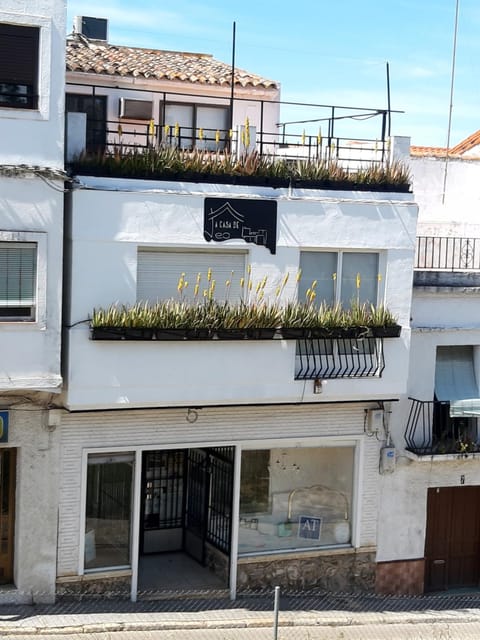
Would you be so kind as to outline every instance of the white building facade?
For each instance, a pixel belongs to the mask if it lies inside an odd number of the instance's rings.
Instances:
[[[1,439],[0,450],[0,490],[2,497],[0,571],[0,602],[29,602],[50,601],[55,597],[55,574],[58,500],[59,420],[54,400],[61,390],[60,360],[63,228],[63,171],[65,3],[57,0],[5,0],[0,10],[0,129],[2,140],[0,155],[0,340],[2,359],[0,370]]]
[[[409,322],[416,207],[411,194],[308,190],[80,177],[68,200],[66,255],[71,276],[68,293],[65,344],[67,356],[63,402],[68,412],[62,416],[62,484],[59,513],[58,592],[111,590],[114,584],[136,596],[169,586],[149,581],[146,567],[160,551],[183,551],[211,569],[233,597],[239,589],[282,585],[289,588],[322,587],[333,590],[372,590],[375,585],[379,470],[400,399],[405,396],[410,337]],[[323,297],[349,301],[356,294],[388,307],[397,317],[403,333],[396,338],[298,340],[277,333],[271,339],[168,339],[93,333],[88,323],[94,309],[178,296],[178,279],[190,282],[181,295],[192,295],[196,281],[202,291],[215,278],[217,298],[254,296],[261,282],[266,299],[274,300],[280,287],[282,304],[299,297],[315,278]],[[225,211],[225,203],[239,212],[266,206],[274,218],[276,233],[265,245],[232,238],[221,242],[206,242],[209,211]],[[117,503],[101,504],[97,496],[111,494],[114,486]]]
[[[382,564],[395,567],[395,580],[382,579],[383,591],[389,593],[415,593],[476,586],[480,577],[478,572],[480,475],[478,471],[478,442],[479,354],[480,336],[478,292],[479,280],[478,246],[480,228],[477,220],[478,196],[475,189],[480,167],[474,153],[478,132],[455,147],[447,160],[445,150],[412,148],[411,166],[413,187],[419,208],[415,270],[412,306],[412,335],[408,390],[409,399],[403,403],[404,418],[395,435],[396,444],[403,447],[396,473],[383,479],[381,499],[378,556],[382,574]]]

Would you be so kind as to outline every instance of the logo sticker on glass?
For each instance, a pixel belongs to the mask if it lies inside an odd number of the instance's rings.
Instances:
[[[321,528],[322,522],[322,518],[318,517],[308,516],[299,516],[298,531],[298,538],[317,540],[320,540]]]

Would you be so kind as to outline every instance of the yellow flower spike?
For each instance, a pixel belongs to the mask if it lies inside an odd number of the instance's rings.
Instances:
[[[311,295],[312,292],[310,288],[308,290],[307,288],[306,294],[306,298],[309,299]]]
[[[296,279],[297,283],[300,281],[302,273],[302,269],[299,269],[297,273]]]
[[[245,283],[245,278],[243,277],[241,278],[240,279],[240,287],[243,288]]]
[[[248,283],[248,288],[250,292],[252,289],[253,284],[251,278]]]
[[[209,268],[207,274],[207,280],[210,282],[212,275],[212,270],[213,269]]]
[[[275,295],[277,297],[279,297],[281,291],[281,287],[280,286],[276,288]]]
[[[356,278],[356,288],[359,289],[361,284],[361,278],[360,273],[357,273]]]
[[[315,289],[315,288],[317,285],[317,280],[314,280],[312,283],[311,288],[314,289]]]
[[[261,282],[257,283],[256,289],[256,293],[258,293],[260,290],[261,286]]]
[[[226,287],[230,287],[231,281],[227,279],[225,283]]]
[[[283,288],[287,283],[289,278],[289,272],[287,272],[284,277],[283,280],[282,284]]]
[[[186,288],[188,287],[188,281],[184,281],[184,283],[183,287]]]
[[[215,140],[216,144],[218,144],[220,140],[220,132],[217,128],[215,135]]]
[[[164,128],[165,136],[168,137],[170,130],[170,125],[166,124],[165,123]]]
[[[198,282],[195,286],[194,291],[194,296],[197,297],[199,292],[199,285]]]
[[[378,282],[381,282],[382,280],[382,275],[379,273],[377,277]]]
[[[301,144],[304,145],[305,145],[306,137],[305,130],[303,130],[301,138]]]
[[[232,138],[233,136],[233,131],[231,128],[229,131],[229,138]]]
[[[149,123],[149,135],[153,136],[155,133],[155,123],[154,119],[151,119]]]
[[[119,124],[118,127],[117,131],[119,136],[122,136],[123,131],[122,128],[121,124]]]
[[[335,281],[337,277],[337,274],[334,272],[332,275],[332,279]]]
[[[215,290],[216,282],[214,279],[211,282],[211,288],[213,292]]]
[[[207,297],[208,293],[208,290],[206,289],[204,289],[203,294],[204,297]]]
[[[311,291],[310,297],[310,301],[313,302],[314,298],[315,300],[316,295],[315,291]]]
[[[317,137],[317,142],[320,147],[322,143],[322,141],[321,126],[320,128],[319,126],[319,131]]]
[[[199,132],[199,139],[202,140],[203,140],[204,136],[204,131],[202,127],[200,127]]]
[[[247,271],[250,276],[251,273],[251,264],[249,264],[247,268]]]
[[[176,122],[174,128],[174,137],[177,138],[178,138],[179,134],[179,124],[180,123]]]
[[[197,277],[196,282],[199,283],[200,283],[201,278],[201,274],[200,271],[197,275]]]

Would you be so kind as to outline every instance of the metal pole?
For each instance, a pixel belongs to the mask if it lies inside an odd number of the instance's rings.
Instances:
[[[390,82],[389,63],[387,60],[386,65],[386,71],[387,93],[387,98],[388,120],[387,135],[389,139],[391,135],[391,101]]]
[[[453,49],[452,58],[451,78],[449,111],[447,135],[447,145],[445,162],[443,186],[442,197],[442,204],[444,204],[445,200],[446,185],[447,181],[448,166],[450,143],[451,128],[453,105],[454,86],[457,40],[458,22],[459,4],[459,0],[456,0],[456,5],[454,29]]]
[[[233,24],[232,45],[232,54],[231,77],[231,85],[230,108],[230,130],[233,131],[233,117],[234,95],[235,73],[235,54],[236,32],[236,23],[234,20]]]
[[[280,587],[276,585],[274,595],[274,625],[273,629],[274,633],[273,636],[273,640],[278,640],[278,623],[279,613],[280,591]]]

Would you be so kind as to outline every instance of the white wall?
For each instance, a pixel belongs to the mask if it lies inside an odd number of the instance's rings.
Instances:
[[[472,160],[449,159],[447,167],[447,178],[445,195],[443,199],[445,167],[445,159],[426,157],[412,157],[410,161],[413,189],[419,207],[418,236],[427,235],[480,237],[480,224],[478,220],[478,209],[480,202],[480,195],[477,188],[480,178],[480,162]]]
[[[0,8],[0,22],[40,27],[39,88],[39,104],[37,110],[0,108],[0,138],[2,142],[0,149],[0,164],[22,164],[63,168],[64,97],[65,61],[65,24],[66,4],[65,0],[2,0]]]
[[[66,404],[70,409],[231,402],[237,403],[314,400],[319,401],[364,397],[387,398],[404,393],[408,362],[410,301],[416,207],[407,193],[381,199],[375,194],[364,194],[257,189],[253,194],[246,188],[223,187],[221,192],[210,185],[194,185],[195,193],[181,192],[182,185],[171,183],[83,179],[93,190],[77,189],[72,196],[72,257],[71,308],[66,324],[75,325],[67,334],[68,363]],[[112,302],[133,303],[136,299],[136,247],[143,246],[201,248],[214,251],[235,248],[248,251],[254,283],[268,275],[267,294],[272,294],[288,270],[291,275],[284,299],[295,296],[295,276],[299,267],[300,248],[351,249],[379,251],[385,268],[381,285],[386,303],[404,327],[401,339],[385,340],[386,367],[382,378],[328,381],[321,396],[313,396],[313,384],[293,380],[295,341],[227,343],[104,342],[90,341],[87,320],[95,307],[108,307]],[[203,196],[223,194],[233,197],[259,196],[278,199],[277,252],[274,256],[267,249],[234,240],[224,243],[206,243],[203,239]]]
[[[0,364],[0,390],[29,389],[58,390],[61,383],[60,372],[61,300],[63,213],[63,195],[37,178],[31,176],[23,178],[0,178],[0,241],[19,240],[37,242],[38,259],[37,322],[0,322],[0,349],[2,356]],[[57,181],[53,184],[58,189],[64,186]]]

